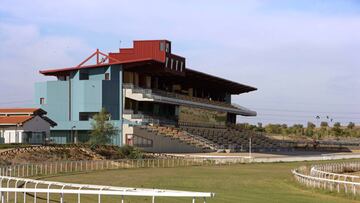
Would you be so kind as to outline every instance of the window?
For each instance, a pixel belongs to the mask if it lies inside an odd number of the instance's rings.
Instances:
[[[110,74],[109,73],[105,73],[105,80],[110,80]]]
[[[177,72],[178,68],[178,60],[176,60],[176,66],[175,67],[177,68],[175,68]]]
[[[87,121],[91,119],[94,115],[98,113],[99,112],[79,112],[79,120],[82,121]]]
[[[83,80],[89,80],[89,74],[86,72],[80,72],[80,78],[78,79]]]
[[[41,105],[45,104],[45,98],[41,97],[43,98],[40,98],[40,103]]]
[[[171,59],[170,69],[173,69],[173,59]]]
[[[153,147],[153,141],[150,139],[145,138],[137,135],[133,135],[133,139],[132,142],[133,146],[138,147]]]
[[[160,42],[160,51],[164,51],[165,49],[165,42]]]
[[[166,48],[165,49],[166,53],[170,53],[170,44],[168,43],[166,43]]]
[[[170,58],[166,57],[165,67],[168,67],[168,59]]]
[[[65,76],[58,76],[58,80],[62,81],[66,81],[67,77]]]
[[[184,64],[182,60],[181,62],[180,69],[181,73],[183,70],[183,64]]]

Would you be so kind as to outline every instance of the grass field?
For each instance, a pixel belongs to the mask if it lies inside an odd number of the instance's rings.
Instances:
[[[326,203],[358,202],[353,197],[342,194],[335,194],[317,190],[313,190],[305,188],[297,184],[292,177],[290,170],[304,164],[305,163],[269,163],[267,164],[248,164],[232,166],[199,167],[181,168],[139,169],[129,169],[102,171],[80,174],[72,174],[55,177],[47,178],[48,180],[94,184],[100,184],[118,186],[140,187],[153,188],[172,189],[194,191],[212,192],[216,193],[215,198],[207,200],[210,203],[220,202],[233,203],[247,202],[254,203],[272,202],[281,203],[311,202]],[[190,198],[184,199],[168,198],[160,198],[155,202],[191,202]],[[151,202],[150,198],[126,198],[127,202]],[[95,202],[96,198],[85,197],[87,202]],[[108,202],[114,202],[114,198]],[[197,202],[203,202],[198,200]]]

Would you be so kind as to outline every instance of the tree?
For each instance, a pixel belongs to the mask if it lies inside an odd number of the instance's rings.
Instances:
[[[333,131],[335,136],[338,137],[339,137],[343,134],[343,130],[341,128],[341,124],[339,122],[335,122],[337,123],[334,123],[334,125],[332,129],[332,131]]]
[[[118,132],[118,130],[113,124],[110,120],[110,114],[106,112],[105,108],[102,108],[102,109],[99,113],[94,115],[93,118],[93,122],[91,123],[92,129],[92,130],[90,134],[90,143],[95,144],[110,144],[112,140],[112,139]]]
[[[287,124],[282,124],[281,126],[282,130],[282,134],[288,134],[288,128]]]
[[[265,130],[263,127],[263,125],[260,121],[255,129],[257,132],[264,132]]]
[[[356,124],[352,122],[349,122],[348,126],[347,124],[347,128],[351,130],[354,129],[355,125]]]
[[[311,137],[314,135],[314,131],[315,127],[316,127],[314,123],[310,122],[307,123],[306,136]]]
[[[329,122],[324,121],[323,120],[320,124],[321,127],[326,128],[329,126],[328,123]]]
[[[356,137],[356,133],[357,135],[355,128],[354,130],[355,126],[355,123],[351,122],[349,122],[347,126],[347,128],[346,132],[347,136]]]
[[[304,129],[302,124],[295,124],[292,126],[293,132],[295,135],[303,135],[304,133]]]
[[[265,128],[266,132],[272,134],[281,134],[282,130],[281,129],[281,125],[279,124],[268,124]]]
[[[320,125],[321,129],[320,127],[319,137],[323,137],[327,135],[327,129],[329,125],[328,126],[328,122],[324,121],[322,121]]]

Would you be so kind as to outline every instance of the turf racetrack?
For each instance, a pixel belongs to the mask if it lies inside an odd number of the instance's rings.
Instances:
[[[95,184],[119,186],[155,188],[209,192],[215,192],[216,196],[212,199],[208,199],[208,203],[239,203],[243,202],[250,203],[262,203],[266,202],[289,203],[303,202],[330,203],[357,202],[353,197],[342,194],[336,194],[323,191],[308,189],[296,183],[289,170],[308,163],[299,162],[297,163],[277,163],[255,164],[246,164],[231,166],[198,167],[178,168],[170,168],[128,169],[101,171],[79,174],[69,174],[55,177],[45,178],[49,180],[67,182]],[[157,198],[155,202],[191,202],[191,198]],[[151,202],[151,198],[126,198],[124,202]],[[97,202],[96,196],[90,197],[86,196],[81,198],[87,202]],[[121,202],[114,197],[103,197],[103,200],[113,200],[108,202]],[[204,202],[199,199],[196,202]]]

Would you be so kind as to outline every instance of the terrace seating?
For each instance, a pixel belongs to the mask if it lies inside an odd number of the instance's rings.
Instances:
[[[182,142],[195,147],[201,149],[205,152],[210,151],[216,151],[218,147],[216,144],[211,141],[199,136],[195,135],[193,135],[187,132],[173,126],[165,126],[155,125],[149,126],[151,125],[147,125],[142,127],[151,132],[167,137],[169,137],[172,139],[176,139]]]
[[[182,125],[178,127],[170,125],[163,126],[159,125],[154,125],[150,126],[142,126],[147,130],[153,133],[179,140],[180,141],[187,144],[201,149],[205,152],[206,151],[216,151],[220,149],[229,149],[240,152],[249,150],[249,141],[251,136],[252,142],[252,151],[256,152],[273,151],[287,150],[292,149],[292,145],[278,140],[274,140],[269,138],[262,134],[244,130],[239,129],[232,127],[220,127],[190,126]]]
[[[277,140],[273,140],[261,134],[249,131],[242,130],[230,127],[224,128],[199,127],[191,126],[181,126],[180,129],[190,133],[191,134],[198,135],[203,137],[215,143],[221,147],[219,148],[226,149],[231,149],[237,151],[247,151],[249,148],[249,140],[251,136],[252,142],[252,151],[276,151],[288,149],[292,146]]]

